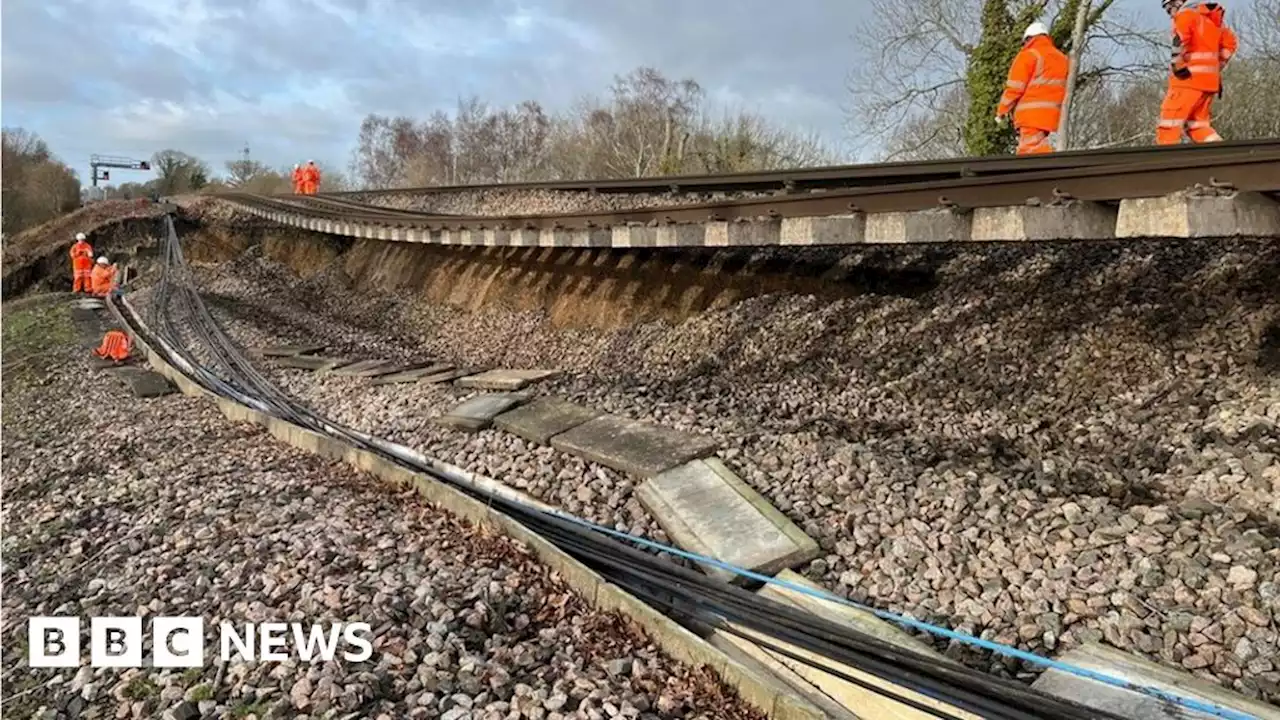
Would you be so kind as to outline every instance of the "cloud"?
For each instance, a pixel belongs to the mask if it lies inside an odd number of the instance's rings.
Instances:
[[[671,76],[696,78],[719,103],[751,110],[836,139],[840,131],[843,81],[850,60],[848,31],[861,3],[796,0],[789,4],[763,0],[652,0],[648,2],[577,0],[98,0],[45,0],[3,4],[3,96],[5,123],[37,132],[85,177],[91,152],[144,157],[169,146],[200,156],[219,169],[248,142],[256,158],[280,167],[308,157],[344,167],[363,115],[373,112],[424,117],[472,94],[499,106],[533,98],[556,110],[584,94],[603,94],[614,76],[648,64]]]

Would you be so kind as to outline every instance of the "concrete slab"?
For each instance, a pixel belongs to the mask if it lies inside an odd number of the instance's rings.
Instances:
[[[600,416],[603,412],[557,398],[540,398],[526,405],[497,416],[494,420],[495,427],[523,438],[531,442],[546,444],[553,437]]]
[[[740,220],[707,222],[704,229],[704,244],[708,246],[750,246],[775,245],[779,243],[781,220],[767,220],[751,221]]]
[[[1122,238],[1143,237],[1166,238],[1232,237],[1259,237],[1280,238],[1280,203],[1256,193],[1239,193],[1211,196],[1181,193],[1158,198],[1143,198],[1121,201],[1117,221],[1116,236]]]
[[[373,380],[372,384],[377,385],[416,382],[453,370],[453,366],[446,363],[434,363],[419,368],[407,369],[385,375],[380,376]]]
[[[942,208],[922,211],[875,213],[867,214],[865,230],[867,243],[887,244],[969,241],[971,234],[971,214]]]
[[[623,248],[638,247],[653,247],[658,245],[658,227],[635,223],[630,223],[613,227],[611,241],[613,247]]]
[[[637,489],[638,499],[653,515],[656,521],[678,545],[688,551],[712,557],[725,563],[768,575],[811,560],[821,554],[817,543],[716,458],[694,460],[670,469],[651,478]],[[732,572],[707,564],[702,571],[728,582],[747,581]]]
[[[262,347],[260,354],[264,357],[284,357],[300,355],[310,355],[322,351],[327,347],[323,344],[297,344],[295,345],[283,345]]]
[[[279,367],[309,370],[320,372],[333,370],[349,364],[353,361],[347,358],[307,355],[295,355],[275,358],[275,362]]]
[[[331,371],[335,375],[365,377],[365,373],[372,371],[376,374],[381,370],[393,364],[391,361],[379,359],[369,359],[356,362]]]
[[[77,297],[71,301],[71,307],[86,310],[96,310],[105,308],[105,302],[101,299],[89,297]]]
[[[1117,212],[1115,208],[1097,203],[1070,202],[1059,205],[1047,206],[1010,206],[974,209],[970,240],[977,241],[1041,241],[1064,240],[1098,240],[1113,239],[1115,235]]]
[[[439,424],[472,432],[487,428],[495,417],[527,401],[530,396],[524,393],[485,393],[473,397],[457,406],[444,415],[433,419]]]
[[[476,369],[463,368],[445,371],[423,377],[417,381],[431,384],[439,384],[453,381],[459,378],[469,376],[477,373]]]
[[[684,247],[703,246],[706,233],[703,224],[665,224],[657,227],[656,238],[656,245],[660,247]]]
[[[863,243],[866,239],[866,215],[855,214],[819,217],[784,218],[781,223],[780,242],[784,245],[830,245]]]
[[[1090,642],[1063,654],[1058,660],[1114,678],[1152,687],[1204,702],[1212,703],[1264,720],[1280,720],[1280,709],[1248,699],[1221,686],[1202,679],[1182,670],[1169,668],[1107,646]],[[1133,720],[1158,720],[1182,718],[1208,719],[1221,717],[1207,713],[1171,707],[1166,701],[1053,669],[1049,669],[1033,683],[1033,687],[1046,693],[1074,700],[1092,708],[1108,711]]]
[[[174,392],[175,388],[163,375],[140,367],[124,366],[110,372],[122,379],[136,397],[143,398],[151,398],[166,395]]]
[[[647,478],[689,461],[713,453],[716,444],[708,438],[612,415],[603,415],[552,438],[551,445],[559,450],[575,454],[619,471]]]
[[[519,390],[535,382],[555,376],[560,371],[541,369],[495,369],[481,373],[460,378],[456,384],[461,387],[479,389],[504,390]]]

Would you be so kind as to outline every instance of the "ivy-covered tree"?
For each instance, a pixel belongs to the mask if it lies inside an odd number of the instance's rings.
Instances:
[[[1012,129],[995,127],[994,115],[1010,64],[1022,44],[1022,33],[1030,22],[1051,17],[1050,32],[1059,48],[1069,54],[1071,30],[1082,0],[896,0],[892,3],[875,3],[855,30],[855,67],[847,82],[852,97],[850,127],[858,144],[883,144],[886,158],[929,158],[1010,152],[1016,143]],[[1111,61],[1086,67],[1079,77],[1082,85],[1104,80],[1109,74],[1130,76],[1148,65],[1153,41],[1145,29],[1127,25],[1113,10],[1114,0],[1092,0],[1087,20],[1090,49],[1105,58],[1120,54],[1133,59],[1118,65]]]

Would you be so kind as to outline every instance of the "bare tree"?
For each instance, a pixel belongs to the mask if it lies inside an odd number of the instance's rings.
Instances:
[[[51,153],[46,143],[37,135],[21,128],[3,128],[2,147],[3,188],[0,197],[0,211],[3,215],[2,230],[6,236],[39,224],[78,207],[80,203],[80,184],[75,172]]]
[[[171,149],[166,149],[155,154],[152,159],[152,167],[158,174],[155,191],[167,195],[198,191],[211,181],[211,172],[209,166],[203,161],[186,153]]]
[[[245,188],[258,178],[273,172],[270,168],[261,162],[249,159],[241,159],[226,162],[227,176],[226,183],[227,187],[240,189]]]
[[[831,154],[816,138],[791,132],[750,113],[728,113],[714,121],[703,106],[701,89],[693,80],[672,81],[652,69],[642,68],[617,79],[607,99],[583,98],[565,113],[549,116],[537,102],[526,101],[510,108],[493,108],[478,98],[462,99],[452,115],[438,112],[423,122],[370,115],[362,122],[359,143],[352,156],[353,172],[365,187],[380,187],[525,181],[557,178],[622,177],[704,171],[809,165],[832,160]]]

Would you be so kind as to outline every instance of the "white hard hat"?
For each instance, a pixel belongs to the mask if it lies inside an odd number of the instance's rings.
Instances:
[[[106,256],[101,256],[97,258],[97,263],[101,265],[108,265],[109,262]]]
[[[1049,33],[1047,26],[1042,23],[1037,21],[1030,24],[1026,29],[1023,36],[1024,40],[1037,35],[1048,35]]]
[[[86,235],[83,233],[77,233],[75,237],[76,241],[82,241],[86,239]]]

